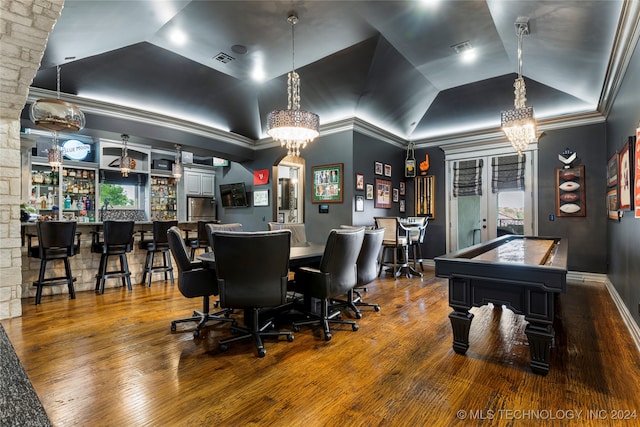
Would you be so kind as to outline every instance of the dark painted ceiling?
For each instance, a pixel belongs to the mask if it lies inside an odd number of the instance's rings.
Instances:
[[[610,64],[624,1],[515,1],[507,0],[438,1],[107,1],[68,0],[50,37],[40,68],[32,85],[30,102],[56,89],[56,65],[61,65],[61,92],[85,111],[87,124],[84,134],[118,139],[120,132],[132,135],[131,142],[151,143],[162,148],[179,142],[196,152],[210,149],[220,155],[235,159],[250,158],[255,148],[266,144],[266,116],[272,110],[286,108],[286,74],[292,67],[292,28],[285,18],[294,10],[301,20],[295,27],[295,67],[302,79],[301,107],[320,115],[321,129],[342,120],[356,118],[388,132],[403,141],[425,141],[499,126],[501,110],[513,108],[513,82],[517,72],[517,40],[514,23],[518,17],[528,17],[531,33],[524,38],[523,72],[527,86],[527,104],[534,107],[538,121],[597,111]],[[465,64],[451,46],[468,41],[478,53],[475,62]],[[181,46],[171,41],[172,32],[180,30],[187,40]],[[256,68],[265,75],[261,82],[251,79]],[[227,63],[219,62],[220,53],[234,58]],[[246,53],[236,53],[235,44],[247,47]]]

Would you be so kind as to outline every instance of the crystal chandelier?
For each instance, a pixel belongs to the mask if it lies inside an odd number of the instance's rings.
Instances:
[[[300,110],[300,79],[295,70],[295,56],[294,27],[298,22],[298,18],[295,14],[291,14],[287,20],[291,25],[292,33],[292,70],[288,75],[288,106],[286,110],[275,110],[268,114],[267,119],[267,133],[275,140],[281,142],[281,146],[286,147],[288,151],[288,155],[299,156],[302,149],[319,135],[319,116],[311,112]]]
[[[130,172],[133,167],[133,163],[132,159],[128,154],[128,149],[127,144],[130,136],[126,134],[122,134],[121,136],[123,144],[120,159],[120,170],[123,177],[128,177]]]
[[[526,97],[526,89],[524,80],[522,76],[522,42],[523,36],[529,34],[529,29],[528,20],[518,20],[515,24],[518,37],[518,77],[514,83],[515,94],[514,109],[501,112],[501,123],[502,129],[510,142],[520,155],[527,148],[530,143],[537,141],[536,132],[536,122],[534,116],[533,107],[525,107]]]
[[[84,128],[85,124],[85,118],[83,113],[76,105],[60,100],[60,66],[56,65],[56,99],[40,99],[34,102],[30,108],[30,119],[38,127],[52,132],[52,145],[48,153],[49,164],[55,172],[62,164],[62,149],[57,142],[57,133],[61,131],[72,132],[76,132]]]
[[[181,145],[177,144],[175,145],[176,149],[176,152],[175,161],[172,167],[172,171],[173,177],[177,180],[175,181],[179,181],[183,174],[183,165],[181,161]]]

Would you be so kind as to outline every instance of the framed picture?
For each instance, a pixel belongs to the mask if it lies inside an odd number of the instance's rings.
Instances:
[[[585,185],[585,178],[584,165],[571,168],[556,168],[556,216],[561,217],[577,217],[586,216]]]
[[[619,189],[618,200],[620,210],[631,210],[631,203],[632,191],[631,191],[633,180],[631,175],[633,171],[630,156],[630,145],[632,145],[634,137],[629,137],[629,142],[625,143],[619,154],[618,181],[619,185],[618,186]]]
[[[279,212],[278,215],[277,222],[280,223],[284,223],[285,221],[285,217],[284,212]]]
[[[435,219],[435,176],[431,175],[420,175],[415,178],[414,184],[415,198],[415,212],[417,216],[427,216],[430,220]]]
[[[607,192],[607,203],[608,219],[619,220],[618,207],[618,202],[617,189],[612,189]]]
[[[366,190],[365,195],[367,200],[373,200],[374,198],[374,185],[372,184],[366,184]]]
[[[343,203],[343,163],[312,167],[312,176],[313,180],[312,189],[312,203]]]
[[[355,196],[355,211],[358,212],[363,212],[364,210],[364,196],[360,195],[356,195],[358,196]]]
[[[396,204],[399,200],[399,190],[396,188],[394,188],[393,191],[393,202],[396,202]]]
[[[387,209],[391,207],[391,195],[392,197],[391,181],[380,179],[375,179],[375,192],[374,207],[377,208],[387,208]]]
[[[406,183],[403,181],[402,180],[399,184],[399,190],[400,196],[404,196],[406,193]]]
[[[405,204],[405,200],[403,199],[399,201],[399,211],[402,213],[404,213],[406,209]]]
[[[635,146],[635,150],[632,150],[635,152],[634,161],[635,166],[634,169],[635,170],[633,183],[635,183],[634,188],[634,202],[635,218],[640,218],[640,127],[636,131]]]
[[[364,190],[364,175],[362,174],[356,174],[356,190]]]
[[[374,164],[374,173],[377,175],[383,175],[383,165],[381,162],[377,162],[377,160]]]
[[[608,160],[607,173],[607,186],[610,187],[617,185],[618,181],[618,153],[616,153]]]
[[[392,175],[392,169],[391,165],[385,164],[384,167],[384,176],[389,177],[393,176]]]
[[[260,206],[267,206],[269,205],[268,198],[268,190],[254,190],[253,195],[253,205],[257,207]]]

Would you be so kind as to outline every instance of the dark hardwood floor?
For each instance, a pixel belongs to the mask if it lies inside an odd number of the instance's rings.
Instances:
[[[464,356],[453,353],[446,281],[428,272],[423,279],[381,279],[369,286],[366,299],[381,304],[381,312],[365,311],[357,333],[347,326],[335,332],[331,341],[325,342],[319,329],[303,328],[291,343],[266,341],[267,357],[258,359],[252,341],[231,345],[227,352],[220,352],[216,341],[228,335],[228,324],[207,329],[202,338],[194,341],[190,324],[178,325],[178,332],[170,332],[170,320],[188,316],[202,301],[183,299],[177,287],[157,280],[150,289],[137,284],[132,292],[123,288],[107,289],[102,296],[89,292],[79,293],[75,301],[64,295],[43,297],[42,305],[35,307],[33,298],[23,300],[23,317],[1,321],[54,425],[189,426],[209,425],[356,426],[480,425],[484,426],[569,425],[638,425],[640,414],[640,356],[604,285],[597,283],[570,283],[566,294],[560,297],[550,375],[543,377],[531,373],[524,320],[505,308],[475,307],[468,353]],[[614,419],[636,417],[625,421]]]

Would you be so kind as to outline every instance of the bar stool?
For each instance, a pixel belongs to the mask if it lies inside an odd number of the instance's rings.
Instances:
[[[122,282],[122,286],[127,286],[129,290],[132,290],[131,280],[130,278],[131,274],[129,270],[126,253],[131,252],[133,239],[135,221],[104,221],[103,226],[103,241],[99,241],[99,232],[93,232],[93,237],[91,249],[92,252],[101,254],[99,269],[96,275],[96,283],[95,290],[99,290],[100,295],[104,293],[104,287],[106,279],[115,278],[121,278]],[[107,271],[107,265],[109,256],[118,256],[120,263],[120,270]]]
[[[409,233],[409,261],[413,263],[413,268],[417,270],[417,264],[420,264],[421,271],[424,271],[423,262],[422,248],[428,224],[428,217],[408,217]]]
[[[190,248],[190,260],[194,262],[195,254],[197,249],[203,249],[207,252],[211,251],[209,244],[209,239],[207,234],[206,223],[217,224],[220,222],[216,220],[214,221],[197,221],[197,234],[196,238],[188,238],[184,241]]]
[[[152,240],[144,240],[145,231],[141,230],[142,238],[139,247],[147,251],[142,281],[143,285],[148,277],[148,282],[147,286],[151,287],[152,273],[164,272],[164,280],[167,280],[167,274],[169,275],[171,284],[174,285],[173,269],[171,261],[170,252],[167,235],[167,231],[173,226],[177,226],[177,221],[153,221],[152,230]],[[163,260],[163,265],[154,266],[155,253],[161,253]]]
[[[76,233],[77,222],[73,221],[41,221],[36,224],[38,242],[38,246],[32,246],[32,239],[33,235],[29,235],[28,246],[28,256],[41,259],[38,280],[32,283],[37,286],[36,299],[36,304],[40,304],[42,294],[43,286],[50,285],[54,285],[67,284],[71,300],[75,298],[75,291],[73,283],[76,279],[72,274],[69,261],[69,258],[75,255],[79,251],[80,243],[80,233]],[[45,278],[45,273],[47,269],[47,262],[56,260],[62,260],[65,268],[65,275],[56,277]],[[73,241],[77,238],[77,242]]]

